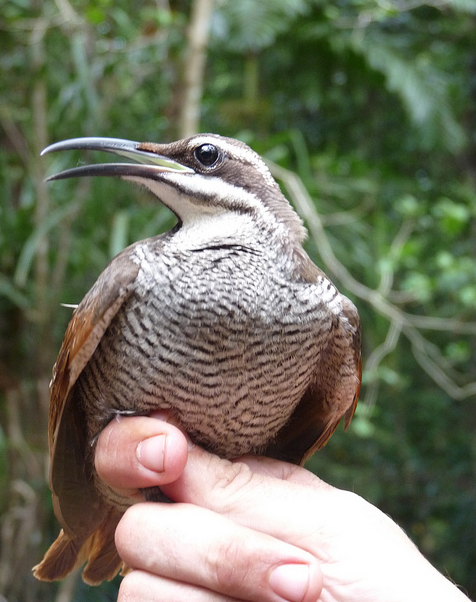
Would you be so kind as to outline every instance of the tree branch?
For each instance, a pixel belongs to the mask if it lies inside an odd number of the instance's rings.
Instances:
[[[476,323],[465,323],[461,321],[430,316],[417,316],[403,311],[386,298],[393,292],[388,289],[387,283],[378,290],[371,289],[354,278],[334,254],[320,217],[308,192],[301,179],[297,174],[268,161],[268,165],[274,176],[283,182],[296,208],[306,221],[310,232],[326,267],[329,272],[342,283],[344,287],[357,297],[367,302],[380,314],[390,321],[390,327],[386,341],[369,357],[372,358],[371,368],[375,369],[380,361],[391,351],[390,346],[395,343],[395,336],[401,330],[411,343],[416,360],[434,382],[452,398],[460,400],[473,396],[476,392],[476,381],[461,386],[454,380],[463,378],[460,374],[456,373],[436,347],[420,334],[419,329],[459,332],[466,334],[476,334]],[[401,229],[392,246],[392,250],[396,249],[409,233],[410,224],[406,227]]]

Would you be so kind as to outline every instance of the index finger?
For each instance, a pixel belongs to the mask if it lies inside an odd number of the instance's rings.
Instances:
[[[266,458],[243,458],[244,461],[230,462],[208,453],[196,446],[189,453],[187,464],[182,475],[175,481],[162,487],[163,492],[174,501],[195,504],[221,514],[243,525],[308,549],[307,541],[314,535],[313,528],[327,529],[325,517],[340,515],[339,524],[352,519],[348,514],[349,492],[336,489],[323,482],[305,469],[286,463]],[[313,527],[310,523],[310,517],[317,517]]]

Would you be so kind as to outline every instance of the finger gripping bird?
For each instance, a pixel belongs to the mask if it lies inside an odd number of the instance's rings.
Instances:
[[[73,314],[52,373],[49,419],[50,479],[54,510],[63,530],[33,572],[41,580],[59,580],[84,563],[83,580],[92,585],[113,577],[123,566],[114,544],[114,530],[131,501],[103,483],[94,470],[95,441],[102,430],[116,415],[145,415],[159,409],[170,412],[195,443],[227,459],[246,454],[261,454],[299,464],[326,443],[343,417],[347,428],[355,411],[361,380],[360,320],[356,308],[311,261],[301,246],[307,232],[260,157],[242,142],[207,133],[169,144],[143,143],[108,138],[79,138],[52,144],[43,153],[80,149],[104,151],[127,158],[128,162],[86,165],[63,171],[49,180],[89,176],[121,177],[146,187],[178,217],[176,227],[164,234],[131,244],[110,262]],[[160,492],[145,490],[146,498],[160,500]]]

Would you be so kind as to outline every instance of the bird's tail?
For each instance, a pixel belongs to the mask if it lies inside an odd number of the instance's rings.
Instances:
[[[114,542],[114,532],[123,513],[115,509],[111,509],[95,532],[84,537],[78,536],[71,538],[62,529],[56,541],[50,547],[41,562],[33,568],[33,575],[40,580],[47,581],[53,581],[62,579],[79,566],[87,562],[86,566],[82,574],[83,581],[90,585],[97,585],[105,580],[111,580],[119,571],[123,564],[117,552]]]

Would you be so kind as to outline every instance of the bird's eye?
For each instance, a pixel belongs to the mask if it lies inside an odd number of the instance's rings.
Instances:
[[[194,152],[196,158],[203,166],[210,167],[217,162],[219,156],[219,152],[216,146],[212,144],[206,143],[196,148]]]

